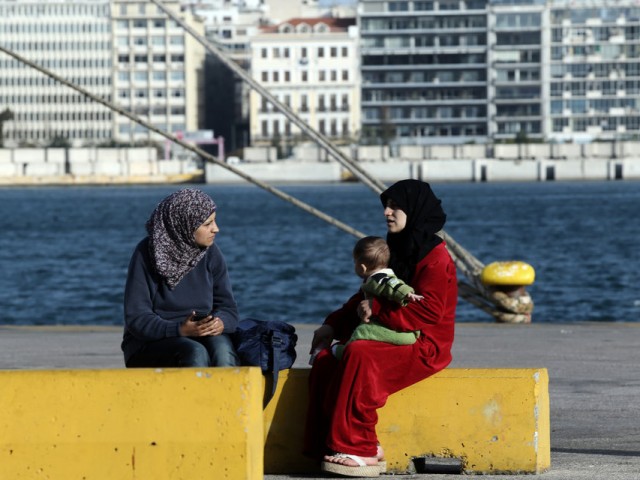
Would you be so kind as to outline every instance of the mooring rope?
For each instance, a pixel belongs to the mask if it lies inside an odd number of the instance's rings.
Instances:
[[[122,115],[158,134],[199,155],[207,160],[224,168],[259,187],[340,229],[358,238],[363,238],[365,234],[294,197],[251,176],[231,165],[217,159],[207,152],[194,145],[188,143],[160,129],[109,101],[97,96],[86,90],[12,51],[7,49],[0,45],[0,51],[8,55],[64,85]]]

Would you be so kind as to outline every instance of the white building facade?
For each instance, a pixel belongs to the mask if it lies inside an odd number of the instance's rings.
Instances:
[[[112,53],[109,3],[102,0],[90,0],[69,2],[17,1],[1,0],[0,5],[0,43],[5,47],[104,98],[112,99]],[[19,144],[37,146],[44,145],[56,138],[79,143],[104,141],[113,137],[113,115],[110,110],[86,98],[5,54],[0,52],[0,111],[8,108],[13,114],[13,120],[4,123],[4,146]]]
[[[126,0],[115,0],[111,2],[114,38],[113,60],[114,64],[114,92],[117,103],[160,129],[174,134],[198,129],[201,112],[201,101],[203,85],[202,66],[204,59],[204,48],[194,39],[174,20],[170,18],[156,5],[146,1]],[[115,137],[132,142],[144,140],[159,140],[163,138],[124,117],[117,117]],[[203,25],[195,21],[190,11],[180,13],[180,17],[191,27],[200,26],[199,33],[203,34]],[[165,2],[165,6],[176,12],[180,12],[179,2]]]
[[[111,101],[165,131],[178,132],[197,130],[202,112],[201,100],[204,50],[195,40],[153,3],[140,0],[61,0],[19,1],[0,0],[0,42],[7,48],[84,88],[95,95]],[[88,146],[113,143],[131,143],[157,141],[162,137],[92,101],[4,54],[0,54],[0,111],[9,108],[14,118],[4,123],[5,146],[46,146],[56,139],[63,139],[74,146]],[[193,27],[203,32],[203,27],[190,12],[181,12],[181,17]],[[177,1],[164,3],[179,13],[180,5]]]
[[[252,40],[251,49],[252,53],[251,70],[253,78],[269,90],[276,98],[289,107],[314,129],[339,143],[351,143],[358,137],[360,126],[360,83],[357,27],[353,18],[301,18],[291,19],[273,27],[267,27]],[[280,141],[295,143],[301,139],[300,130],[253,90],[250,99],[250,130],[253,145],[273,145]]]
[[[399,1],[359,0],[363,88],[362,98],[364,142],[387,142],[397,144],[427,144],[547,141],[576,142],[633,140],[640,137],[640,3],[636,0],[415,0]]]

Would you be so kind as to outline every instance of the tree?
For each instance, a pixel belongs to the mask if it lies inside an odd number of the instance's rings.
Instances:
[[[70,148],[71,144],[68,139],[62,136],[58,135],[54,136],[48,145],[48,148]]]
[[[5,111],[0,112],[0,149],[4,146],[3,142],[4,138],[3,133],[3,125],[5,121],[13,120],[14,116],[13,112],[9,109],[5,107]]]

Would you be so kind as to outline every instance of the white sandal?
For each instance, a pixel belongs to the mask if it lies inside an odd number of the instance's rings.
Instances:
[[[355,477],[378,477],[380,474],[380,464],[371,465],[367,465],[361,457],[355,455],[340,453],[335,453],[332,457],[352,459],[358,466],[350,466],[328,461],[323,461],[321,464],[321,470],[325,472],[346,476]]]
[[[384,458],[384,452],[380,444],[379,445],[378,443],[377,448],[376,456],[378,459],[379,474],[383,474],[387,472],[387,462]]]

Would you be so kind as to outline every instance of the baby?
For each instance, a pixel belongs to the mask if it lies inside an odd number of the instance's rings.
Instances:
[[[392,269],[388,268],[390,257],[390,250],[384,238],[369,236],[359,240],[354,247],[353,254],[355,273],[363,279],[362,290],[366,298],[381,297],[398,303],[403,306],[423,299],[424,297],[415,293],[414,289],[396,276]],[[371,340],[384,342],[397,345],[407,345],[414,344],[421,331],[399,332],[388,328],[373,318],[369,323],[361,323],[355,330],[347,343],[357,340]],[[341,358],[345,345],[336,344],[332,347],[332,351],[337,358]]]

